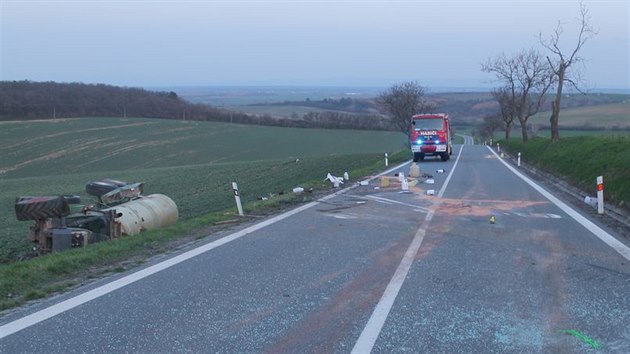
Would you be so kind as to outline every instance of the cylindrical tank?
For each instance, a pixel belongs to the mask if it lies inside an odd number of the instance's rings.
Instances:
[[[141,196],[128,202],[103,210],[115,210],[117,214],[123,214],[115,221],[121,223],[122,235],[134,235],[146,230],[150,230],[171,225],[177,222],[178,218],[178,210],[174,201],[167,196],[160,194],[154,194],[147,196]]]

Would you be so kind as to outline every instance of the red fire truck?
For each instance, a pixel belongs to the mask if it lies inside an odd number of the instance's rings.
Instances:
[[[447,161],[452,153],[451,135],[448,115],[444,113],[436,114],[417,114],[412,117],[411,121],[410,136],[411,150],[413,154],[413,162],[424,160],[425,156],[440,156],[443,161]]]

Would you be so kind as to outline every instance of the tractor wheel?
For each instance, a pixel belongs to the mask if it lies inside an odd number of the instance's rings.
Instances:
[[[85,189],[87,194],[94,196],[99,197],[119,187],[117,184],[111,182],[101,181],[93,181],[87,183]]]
[[[117,185],[115,186],[120,187],[130,184],[127,182],[126,182],[114,179],[104,179],[100,181],[110,183]]]
[[[45,196],[43,197],[20,197],[16,199],[15,210],[17,219],[21,221],[32,220],[37,220],[49,218],[67,216],[70,212],[68,203],[63,196]]]
[[[63,195],[63,197],[68,203],[69,204],[80,204],[81,202],[81,197],[77,195]]]

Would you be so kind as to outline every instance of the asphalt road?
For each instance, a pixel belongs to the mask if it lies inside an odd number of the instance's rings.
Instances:
[[[511,171],[485,146],[459,145],[449,162],[428,159],[420,164],[421,173],[432,174],[435,184],[426,184],[426,176],[403,192],[396,171],[410,172],[409,164],[389,172],[386,187],[378,177],[367,186],[343,187],[341,192],[286,214],[236,232],[215,237],[175,257],[158,260],[138,272],[119,275],[16,312],[0,320],[0,353],[101,353],[256,352],[283,353],[481,352],[568,353],[592,351],[630,353],[630,250],[625,240],[608,230],[575,221],[580,215],[557,205]],[[426,195],[431,188],[436,195]]]

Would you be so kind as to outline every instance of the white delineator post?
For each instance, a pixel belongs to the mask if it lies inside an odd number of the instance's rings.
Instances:
[[[241,216],[245,216],[244,215],[240,198],[240,196],[237,184],[236,182],[232,182],[232,188],[234,192],[236,203],[239,215]]]
[[[598,176],[596,180],[597,186],[597,204],[598,214],[604,214],[604,197],[603,193],[604,189],[603,180],[603,176]]]
[[[388,153],[385,153],[385,167],[388,167]]]
[[[521,154],[519,151],[518,155],[517,164],[519,168],[521,165]]]
[[[497,143],[497,152],[498,152],[502,151],[500,149],[500,143]]]

